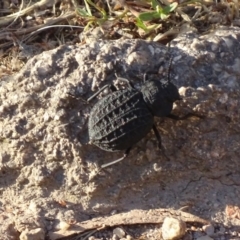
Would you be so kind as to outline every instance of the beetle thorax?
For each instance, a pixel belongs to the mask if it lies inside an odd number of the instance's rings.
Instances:
[[[170,82],[162,82],[158,80],[151,80],[145,82],[141,89],[141,91],[143,95],[144,100],[146,103],[149,109],[152,113],[155,116],[160,117],[164,117],[170,114],[172,110],[174,101],[181,99],[179,94],[178,91],[177,87]]]

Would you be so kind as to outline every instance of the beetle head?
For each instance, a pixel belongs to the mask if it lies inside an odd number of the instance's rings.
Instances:
[[[164,117],[170,114],[172,110],[173,106],[173,103],[177,100],[181,100],[178,90],[178,88],[172,83],[168,81],[151,80],[145,82],[141,89],[141,91],[143,95],[144,100],[146,103],[148,107],[154,116],[160,117]]]

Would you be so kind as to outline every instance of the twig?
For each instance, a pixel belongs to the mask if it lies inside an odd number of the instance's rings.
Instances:
[[[104,228],[109,227],[113,227],[121,225],[145,224],[158,224],[162,223],[166,217],[171,217],[175,218],[180,219],[185,222],[193,223],[208,224],[209,221],[196,216],[189,213],[178,210],[166,209],[158,209],[146,210],[136,209],[125,213],[121,213],[110,216],[94,218],[71,226],[72,229],[55,232],[50,232],[49,235],[50,239],[53,240],[59,239],[61,236],[64,240],[64,237],[77,233],[81,235],[85,232],[93,229],[97,229],[100,227]],[[67,238],[70,240],[75,238]]]
[[[13,14],[7,16],[1,17],[0,18],[0,27],[2,27],[11,22],[15,19],[22,16],[27,14],[38,8],[40,8],[44,6],[45,5],[51,5],[55,2],[51,0],[42,0],[39,2],[37,2],[29,7],[26,8]],[[56,0],[57,3],[60,0]]]
[[[0,33],[0,40],[2,40],[6,39],[10,40],[17,37],[18,38],[23,35],[29,34],[18,41],[20,41],[23,42],[28,40],[29,38],[38,33],[44,30],[48,27],[53,27],[55,26],[51,26],[66,19],[67,18],[71,18],[75,16],[75,12],[68,12],[56,18],[50,20],[46,23],[41,25],[30,27],[26,29],[21,29],[17,31],[11,32],[13,31],[9,31]],[[0,49],[2,48],[11,46],[13,43],[13,41],[9,41],[0,45]],[[76,27],[78,26],[73,26]],[[77,27],[80,28],[82,27]]]

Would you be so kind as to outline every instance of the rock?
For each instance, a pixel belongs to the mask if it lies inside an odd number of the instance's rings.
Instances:
[[[57,227],[61,230],[68,230],[69,229],[71,225],[68,223],[64,221],[60,221]]]
[[[64,45],[31,58],[18,74],[0,80],[0,168],[1,200],[13,213],[8,222],[2,224],[0,228],[7,229],[6,224],[12,223],[11,228],[21,232],[26,228],[26,222],[29,229],[44,228],[37,218],[47,216],[53,220],[62,220],[68,222],[72,220],[79,222],[97,215],[106,215],[115,209],[121,212],[136,208],[145,209],[163,207],[178,207],[176,203],[187,202],[196,209],[201,209],[202,217],[221,216],[218,222],[224,222],[225,215],[222,209],[229,203],[238,207],[239,191],[236,183],[240,182],[239,148],[240,136],[240,92],[239,88],[240,62],[240,28],[230,27],[226,29],[221,28],[208,35],[199,36],[195,33],[184,33],[172,41],[169,53],[168,48],[155,42],[131,39],[89,41],[89,44],[77,46]],[[122,153],[105,152],[88,144],[87,120],[92,105],[84,101],[104,85],[112,83],[118,88],[127,87],[124,83],[117,81],[115,74],[131,79],[136,89],[141,86],[144,73],[148,70],[159,70],[159,80],[166,78],[170,55],[173,59],[170,74],[171,81],[178,86],[183,100],[175,103],[173,114],[183,116],[189,113],[201,115],[180,121],[169,119],[156,119],[156,125],[160,132],[166,156],[172,161],[168,161],[157,148],[155,139],[152,132],[133,147],[127,159],[113,166],[110,171],[99,171],[99,165],[122,156]],[[33,199],[36,203],[39,211],[28,221],[28,205]],[[61,205],[56,199],[70,203],[71,216],[65,216],[66,206]],[[230,218],[226,222],[238,224],[238,219]],[[107,90],[94,99],[93,104],[107,92]],[[213,205],[218,202],[217,210]]]
[[[91,236],[87,239],[90,240],[95,240],[95,237]]]
[[[132,236],[128,235],[126,236],[126,240],[133,240]]]
[[[113,234],[117,236],[119,238],[123,238],[125,236],[125,232],[122,228],[118,227],[119,228],[116,228],[113,230]]]
[[[200,237],[205,236],[203,231],[199,229],[200,230],[195,231],[197,230],[194,231],[194,229],[192,233],[193,239],[196,239]]]
[[[185,234],[183,238],[183,240],[193,240],[193,237],[190,231],[189,233]]]
[[[44,240],[45,238],[45,233],[43,229],[39,228],[35,229],[27,230],[29,229],[27,229],[23,231],[20,235],[20,240]]]
[[[186,224],[182,220],[174,219],[176,218],[166,217],[164,220],[162,227],[162,236],[164,240],[174,240],[179,239],[184,236],[184,235],[186,231]]]
[[[218,233],[223,234],[224,234],[226,230],[224,226],[220,226],[220,228],[218,232]],[[236,236],[236,235],[235,234],[235,236]]]
[[[199,237],[195,240],[213,240],[213,238],[212,238],[207,235]]]
[[[112,239],[113,240],[119,240],[120,238],[115,234],[113,234]]]
[[[204,225],[203,227],[203,231],[209,236],[213,235],[214,233],[214,226],[210,224],[208,225]]]

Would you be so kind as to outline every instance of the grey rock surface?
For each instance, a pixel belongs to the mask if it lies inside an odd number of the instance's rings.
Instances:
[[[43,53],[32,58],[19,73],[0,82],[0,184],[1,198],[0,203],[1,211],[9,225],[3,229],[10,229],[6,235],[6,239],[15,239],[11,237],[28,229],[43,229],[44,232],[57,230],[57,221],[70,223],[86,220],[93,216],[109,214],[113,211],[120,212],[138,208],[143,209],[189,207],[188,211],[205,218],[230,226],[237,226],[240,222],[239,217],[226,216],[226,206],[238,206],[240,195],[240,109],[240,30],[236,28],[224,28],[208,35],[200,36],[190,33],[180,36],[172,42],[170,52],[165,46],[140,40],[97,41],[81,46],[64,46]],[[162,141],[168,160],[157,149],[157,142],[153,133],[148,134],[143,140],[136,144],[127,159],[99,173],[99,165],[120,157],[122,153],[108,153],[88,144],[87,120],[92,104],[88,104],[84,101],[102,86],[112,82],[119,88],[126,86],[117,81],[115,75],[131,79],[137,88],[141,86],[143,75],[147,70],[156,70],[156,63],[160,63],[159,78],[166,78],[166,71],[170,56],[173,56],[171,79],[178,87],[183,100],[175,104],[173,113],[182,116],[189,113],[200,114],[202,118],[194,117],[181,121],[164,118],[155,120],[162,137]],[[35,220],[26,221],[30,217]]]

